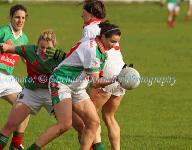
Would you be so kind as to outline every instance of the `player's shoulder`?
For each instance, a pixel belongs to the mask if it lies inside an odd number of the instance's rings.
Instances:
[[[88,28],[92,26],[96,26],[96,25],[100,24],[101,20],[102,19],[94,19],[92,20],[86,24],[85,23],[84,28]]]
[[[2,25],[4,26],[0,26],[0,32],[7,32],[5,33],[10,32],[11,32],[9,25]]]
[[[85,49],[95,49],[97,45],[96,40],[95,42],[95,38],[90,38],[82,42],[82,47]]]
[[[94,28],[99,28],[99,23],[94,23],[90,24],[84,27],[85,31],[86,30]]]
[[[2,30],[5,30],[9,29],[9,25],[4,25],[0,26],[1,31]]]
[[[83,31],[86,32],[98,32],[100,29],[99,25],[95,23],[96,24],[91,24],[87,26],[84,27]]]

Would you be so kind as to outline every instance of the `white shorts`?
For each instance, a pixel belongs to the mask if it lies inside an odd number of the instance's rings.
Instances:
[[[50,115],[52,111],[53,110],[52,105],[51,97],[49,93],[48,89],[41,89],[33,90],[35,91],[26,88],[25,87],[19,95],[18,94],[17,102],[21,102],[26,105],[31,109],[31,114],[36,115],[39,111],[42,108],[40,107],[44,107]]]
[[[87,85],[88,85],[88,81],[86,81],[74,82],[68,85],[62,83],[56,80],[51,81],[51,77],[50,80],[49,85],[49,89],[52,99],[52,101],[53,105],[58,103],[63,100],[68,99],[72,99],[73,104],[74,103],[79,102],[83,100],[89,100],[90,98],[86,91]]]
[[[179,12],[180,8],[180,6],[176,3],[169,3],[168,2],[167,7],[169,11],[174,11]]]
[[[107,51],[108,58],[107,59],[103,70],[104,74],[104,77],[109,78],[111,78],[115,76],[119,75],[119,74],[123,67],[125,63],[124,63],[120,50],[110,49],[112,50]],[[119,84],[119,82],[118,84],[117,82],[107,86],[103,89],[104,91],[116,96],[120,96],[125,94],[125,89],[122,88]]]
[[[22,90],[22,88],[15,78],[11,75],[7,75],[6,73],[0,71],[0,97],[12,94],[21,92]]]

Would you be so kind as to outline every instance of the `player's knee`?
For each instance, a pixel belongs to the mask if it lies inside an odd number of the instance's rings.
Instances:
[[[64,130],[67,129],[67,130],[71,128],[72,126],[72,120],[65,122],[62,126],[63,131]]]
[[[94,119],[96,120],[92,120],[90,121],[85,125],[86,127],[91,129],[95,131],[99,128],[100,123],[99,119]]]
[[[63,134],[65,132],[70,129],[72,125],[72,121],[68,121],[60,123],[58,125],[58,130],[59,128],[58,133],[59,135]]]

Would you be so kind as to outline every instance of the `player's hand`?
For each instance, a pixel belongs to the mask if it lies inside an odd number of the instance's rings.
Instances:
[[[122,75],[123,77],[125,73],[126,74],[128,66],[127,65],[126,63],[122,68],[122,69],[119,74],[116,78],[116,82],[117,80],[121,85],[122,80],[121,82]]]
[[[127,64],[125,63],[123,67],[122,68],[122,69],[117,77],[116,76],[116,81],[117,81],[121,84],[119,81],[121,80],[119,79],[117,78],[119,78],[123,75],[121,74],[125,74],[125,72],[126,72],[128,67],[133,68],[133,64],[131,63],[132,64]]]
[[[123,69],[127,67],[135,68],[133,67],[134,65],[132,63],[130,64],[123,64],[125,65],[121,68]]]
[[[66,54],[63,50],[59,49],[58,48],[55,52],[54,56],[52,57],[56,60],[61,61],[65,59]]]
[[[46,55],[48,60],[49,59],[53,58],[57,49],[55,48],[48,47],[46,50]]]
[[[58,48],[47,48],[46,53],[48,59],[53,59],[61,61],[65,58],[66,54],[64,51]]]

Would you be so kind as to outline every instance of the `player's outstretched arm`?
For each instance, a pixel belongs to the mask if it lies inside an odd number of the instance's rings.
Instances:
[[[58,48],[49,48],[51,47],[47,48],[46,53],[48,59],[53,59],[51,58],[58,60],[63,60],[65,57],[66,53],[60,49]]]
[[[96,74],[92,75],[94,74],[89,74],[90,78],[90,82],[91,86],[94,86],[92,87],[97,88],[104,87],[113,83],[116,81],[116,77],[112,78],[99,77],[99,72],[96,77]]]

